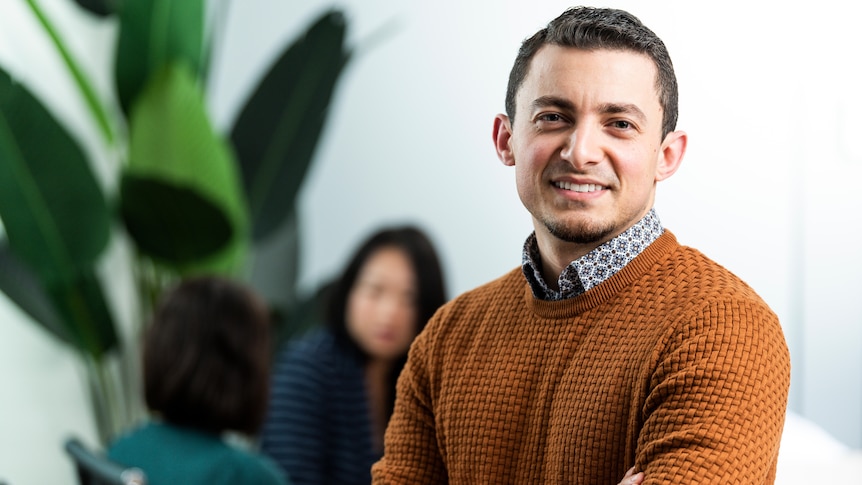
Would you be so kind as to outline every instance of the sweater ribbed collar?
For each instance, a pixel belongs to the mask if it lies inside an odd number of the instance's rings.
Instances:
[[[542,300],[555,301],[576,297],[597,286],[618,272],[658,238],[664,229],[653,207],[644,217],[631,227],[616,237],[604,243],[585,255],[570,263],[559,276],[558,283],[559,291],[552,289],[545,280],[541,271],[541,257],[535,232],[531,233],[524,245],[522,255],[522,268],[535,297]]]
[[[622,269],[599,285],[590,290],[575,297],[564,300],[551,301],[538,299],[533,295],[529,285],[524,285],[524,297],[529,309],[540,317],[555,319],[567,319],[598,306],[613,298],[628,287],[648,274],[656,271],[658,265],[680,246],[674,234],[670,230],[665,230],[660,237],[647,247],[641,253]]]

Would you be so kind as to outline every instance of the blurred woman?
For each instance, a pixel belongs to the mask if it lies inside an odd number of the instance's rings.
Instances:
[[[267,457],[225,441],[222,436],[227,432],[235,432],[251,437],[258,432],[264,418],[268,399],[271,346],[268,312],[259,299],[249,290],[237,283],[217,277],[200,277],[183,281],[164,296],[145,335],[143,351],[144,388],[146,403],[153,415],[153,419],[114,442],[108,449],[108,457],[118,463],[143,469],[149,485],[172,484],[263,484],[284,485],[288,483],[279,468]]]
[[[274,458],[296,485],[353,484],[370,484],[370,466],[382,456],[383,435],[394,405],[396,380],[405,362],[410,344],[437,308],[445,302],[444,278],[437,254],[428,237],[418,228],[407,226],[384,229],[374,234],[361,245],[329,292],[324,325],[288,343],[281,352],[274,368],[269,414],[264,426],[261,441],[262,451]]]

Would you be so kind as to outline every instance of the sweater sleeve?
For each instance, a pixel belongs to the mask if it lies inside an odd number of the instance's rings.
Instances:
[[[372,467],[372,481],[373,485],[394,484],[417,484],[426,483],[443,484],[447,483],[446,468],[439,450],[430,393],[430,387],[423,344],[424,340],[420,336],[411,348],[407,362],[399,377],[397,385],[397,398],[394,411],[386,431],[384,457]]]
[[[790,377],[789,352],[778,320],[768,307],[760,301],[725,299],[704,303],[699,309],[677,322],[672,333],[667,334],[649,385],[650,390],[643,409],[644,422],[636,449],[636,467],[645,472],[644,485],[671,483],[725,483],[770,484],[774,482],[779,444],[785,415]]]
[[[326,390],[327,375],[325,367],[308,349],[290,349],[282,354],[273,370],[268,416],[261,434],[261,450],[273,459],[295,485],[325,483],[327,447],[326,438],[327,407]]]

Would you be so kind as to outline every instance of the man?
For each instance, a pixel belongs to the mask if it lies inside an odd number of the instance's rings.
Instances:
[[[399,383],[396,408],[387,430],[384,458],[373,467],[374,483],[530,484],[545,483],[611,484],[632,467],[640,473],[623,481],[642,480],[644,484],[715,483],[773,484],[789,386],[789,355],[778,318],[748,285],[698,251],[678,244],[672,232],[664,230],[653,207],[656,185],[679,169],[688,135],[676,130],[677,88],[671,60],[662,41],[631,14],[617,10],[574,7],[522,44],[510,76],[504,115],[495,117],[493,138],[499,159],[515,169],[518,194],[533,218],[535,231],[525,242],[522,267],[460,296],[439,310],[413,345]]]

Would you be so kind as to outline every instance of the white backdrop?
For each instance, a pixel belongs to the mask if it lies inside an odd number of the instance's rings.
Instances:
[[[680,128],[689,132],[689,149],[680,172],[659,185],[657,207],[661,220],[685,244],[694,246],[743,277],[765,298],[782,320],[793,358],[791,408],[817,423],[848,446],[862,447],[862,258],[860,254],[862,194],[854,185],[862,174],[860,45],[853,8],[837,0],[796,7],[793,2],[740,0],[707,3],[627,0],[612,5],[632,11],[666,41],[680,81]],[[480,284],[519,264],[521,244],[531,229],[530,220],[515,193],[512,169],[498,163],[491,142],[492,119],[502,109],[507,76],[520,41],[567,7],[570,2],[365,0],[340,1],[214,0],[215,7],[228,7],[223,42],[217,46],[209,101],[218,126],[227,129],[249,90],[282,47],[323,10],[334,5],[347,12],[351,43],[359,49],[340,84],[324,137],[301,197],[303,259],[300,271],[302,286],[308,290],[337,271],[360,238],[384,223],[413,221],[428,229],[441,251],[452,296]],[[64,432],[93,436],[69,354],[36,330],[0,295],[0,382],[5,400],[0,422],[0,477],[15,483],[48,483],[68,472],[60,454],[48,456]],[[0,62],[53,101],[60,115],[74,120],[77,102],[72,86],[20,0],[0,0]],[[92,68],[102,89],[108,89],[112,28],[75,15],[67,0],[41,0],[65,30],[87,28],[92,35],[75,37],[76,54]],[[76,131],[95,139],[89,120],[78,120]],[[57,467],[38,466],[50,459]]]

